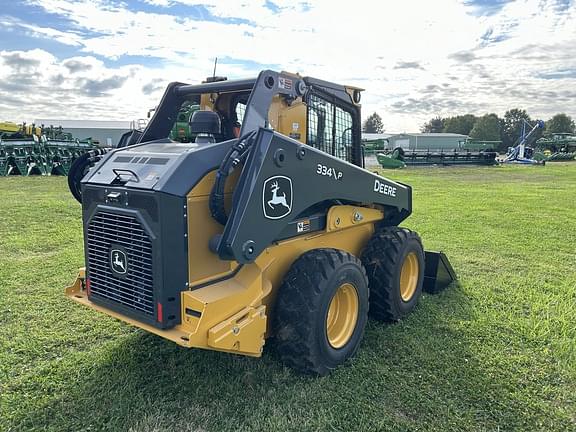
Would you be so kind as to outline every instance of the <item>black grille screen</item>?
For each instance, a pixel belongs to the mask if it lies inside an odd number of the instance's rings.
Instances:
[[[98,212],[92,218],[87,229],[88,267],[91,294],[116,302],[146,314],[153,315],[154,311],[153,278],[152,269],[152,245],[149,237],[138,220],[130,216],[106,212]],[[110,254],[113,249],[120,249],[125,253],[127,264],[126,274],[119,275],[112,271]]]

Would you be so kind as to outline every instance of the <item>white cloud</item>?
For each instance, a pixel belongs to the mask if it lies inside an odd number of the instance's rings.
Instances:
[[[393,3],[356,0],[352,6],[349,2],[321,0],[298,3],[286,0],[273,1],[280,9],[276,12],[268,9],[263,1],[247,1],[203,0],[203,5],[220,21],[203,21],[191,17],[170,15],[170,4],[197,5],[198,0],[147,0],[150,4],[166,7],[157,13],[129,10],[125,4],[96,0],[28,0],[48,11],[70,19],[74,25],[70,31],[35,27],[21,21],[12,20],[10,25],[34,32],[39,37],[54,38],[71,46],[80,46],[85,59],[97,56],[118,59],[126,55],[149,56],[161,59],[162,69],[141,66],[108,68],[100,64],[85,72],[98,75],[99,80],[129,76],[121,87],[110,91],[112,96],[98,98],[99,102],[107,99],[111,115],[135,117],[145,112],[158,94],[142,95],[141,87],[159,77],[164,80],[199,81],[211,71],[214,56],[275,65],[282,69],[366,88],[364,113],[379,111],[388,130],[413,130],[434,115],[450,115],[467,112],[481,113],[495,111],[500,114],[509,107],[522,106],[535,116],[545,117],[561,110],[576,116],[573,105],[562,102],[576,82],[574,78],[544,79],[541,74],[576,69],[576,8],[572,7],[559,13],[558,1],[522,0],[507,4],[497,13],[487,16],[473,15],[468,7],[457,1],[439,0],[432,2],[409,0]],[[235,64],[220,64],[218,72],[233,77],[253,75],[257,72],[240,62]],[[90,114],[90,102],[70,93],[79,108],[85,103],[84,116]],[[46,61],[48,70],[54,67],[55,60]],[[126,104],[125,97],[140,102]]]
[[[79,46],[81,38],[73,32],[64,32],[52,28],[29,24],[17,18],[8,16],[0,16],[0,25],[6,30],[16,30],[14,29],[22,30],[27,35],[40,38],[47,38],[61,43],[66,45]]]

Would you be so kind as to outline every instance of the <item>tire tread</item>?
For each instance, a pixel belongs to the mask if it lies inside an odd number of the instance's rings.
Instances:
[[[393,226],[381,228],[374,233],[364,249],[361,259],[367,273],[371,292],[370,305],[370,315],[379,320],[392,322],[397,321],[402,317],[396,307],[393,296],[393,290],[396,289],[393,284],[395,273],[399,267],[399,261],[403,244],[411,240],[416,240],[422,248],[421,239],[417,233],[405,228]]]
[[[360,268],[367,287],[368,278],[360,260],[355,256],[336,249],[317,249],[305,253],[296,260],[286,275],[280,288],[276,304],[274,322],[276,341],[276,349],[283,363],[301,372],[320,375],[325,375],[333,369],[325,364],[315,348],[314,333],[314,323],[320,311],[322,296],[322,285],[327,282],[334,271],[343,265],[352,263]],[[352,355],[356,352],[358,346],[356,346]]]

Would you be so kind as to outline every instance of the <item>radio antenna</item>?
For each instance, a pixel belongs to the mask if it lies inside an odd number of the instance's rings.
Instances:
[[[216,57],[215,56],[214,65],[213,74],[213,78],[217,77],[216,76],[216,71],[218,58]]]

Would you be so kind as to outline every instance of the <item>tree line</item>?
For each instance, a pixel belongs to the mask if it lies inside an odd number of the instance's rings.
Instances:
[[[524,119],[533,125],[540,119],[532,119],[526,110],[515,108],[507,111],[502,118],[493,113],[480,116],[469,114],[447,117],[436,116],[421,126],[421,133],[454,133],[468,135],[473,139],[487,141],[502,141],[499,150],[505,151],[508,147],[515,145],[521,136]],[[574,120],[569,116],[563,113],[559,113],[546,121],[544,130],[537,130],[535,138],[538,139],[544,134],[548,135],[562,133],[576,134],[576,128]],[[382,133],[384,129],[381,117],[376,113],[374,113],[365,120],[362,131],[370,133]]]

